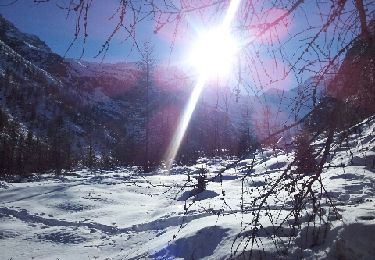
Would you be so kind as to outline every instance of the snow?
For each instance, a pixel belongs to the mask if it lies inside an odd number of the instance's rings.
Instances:
[[[133,62],[108,63],[102,63],[90,62],[81,60],[69,59],[65,59],[69,63],[72,70],[71,72],[81,76],[90,77],[100,77],[107,76],[119,79],[125,81],[133,80],[137,79],[137,75],[138,67],[137,63]]]
[[[25,41],[22,42],[28,46],[26,47],[29,47],[31,49],[38,49],[38,48],[31,44]]]
[[[40,68],[26,59],[16,52],[2,41],[0,39],[0,56],[2,57],[0,60],[0,68],[2,69],[8,67],[13,67],[9,65],[15,62],[14,61],[21,63],[23,67],[34,71],[34,73],[41,77],[41,78],[45,78],[47,82],[52,84],[56,84],[61,87],[61,82],[51,75],[51,74],[44,70]],[[18,71],[19,74],[22,71]]]
[[[176,166],[168,173],[161,168],[150,174],[143,174],[135,168],[120,168],[112,171],[96,172],[82,170],[66,176],[43,175],[38,179],[20,183],[0,182],[0,244],[3,259],[143,259],[222,259],[229,258],[238,245],[237,257],[250,257],[249,247],[244,250],[244,244],[238,242],[251,237],[252,199],[261,195],[264,187],[268,187],[283,171],[293,159],[293,153],[267,149],[255,153],[225,171],[226,166],[233,162],[235,158],[201,158],[195,166]],[[290,243],[289,259],[338,259],[372,259],[375,254],[375,174],[373,162],[375,147],[375,119],[370,119],[359,126],[362,133],[352,133],[344,146],[335,144],[332,159],[325,165],[322,180],[337,211],[336,215],[326,202],[321,212],[330,222],[317,226],[321,232],[314,236],[308,214],[300,218],[300,230],[285,223],[276,229],[265,214],[260,214],[262,227],[257,235],[262,245],[252,251],[252,257],[276,258],[280,254],[269,234],[276,234],[278,243],[293,238]],[[291,212],[293,199],[281,191],[278,198],[269,197],[269,211],[277,222]],[[199,194],[193,192],[196,177],[203,167],[208,170],[207,190]],[[246,191],[244,199],[245,211],[241,211],[241,191],[243,183]],[[317,149],[323,144],[321,139],[315,143]],[[187,182],[189,173],[192,182]],[[220,170],[222,182],[218,176]],[[253,170],[248,169],[253,164]]]

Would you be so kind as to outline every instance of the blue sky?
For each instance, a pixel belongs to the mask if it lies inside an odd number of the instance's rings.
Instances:
[[[66,11],[60,9],[56,4],[57,1],[37,4],[32,1],[21,0],[9,6],[1,6],[0,13],[22,31],[37,35],[50,46],[53,51],[61,55],[65,53],[74,35],[75,18],[74,14],[66,18]],[[110,33],[114,26],[115,21],[109,21],[108,19],[117,6],[119,1],[109,0],[104,1],[95,1],[90,11],[89,35],[83,59],[88,60],[99,60],[94,58],[103,43]],[[131,51],[131,43],[123,41],[124,34],[120,34],[116,35],[106,56],[105,61],[107,62],[134,61],[139,59],[139,53],[136,51]],[[157,59],[164,59],[168,57],[169,49],[168,43],[153,33],[153,26],[151,21],[146,21],[141,24],[137,33],[137,39],[141,45],[145,40],[151,40],[157,47]],[[67,53],[66,57],[79,58],[81,53],[82,45],[79,40],[72,49]],[[0,4],[5,5],[13,0],[0,0]]]
[[[30,0],[19,0],[10,6],[0,6],[0,13],[22,31],[37,35],[50,46],[53,51],[61,55],[65,53],[74,35],[75,23],[75,13],[66,18],[66,11],[60,9],[56,4],[68,1],[58,0],[38,4]],[[189,52],[189,45],[194,34],[190,27],[187,31],[182,28],[178,37],[183,39],[182,41],[176,40],[176,45],[172,57],[169,57],[171,42],[171,33],[154,33],[154,22],[149,19],[141,23],[137,28],[137,40],[140,45],[148,39],[152,42],[155,50],[154,55],[160,64],[170,61],[174,64],[186,60],[184,56]],[[118,6],[118,0],[94,1],[90,10],[89,19],[88,41],[85,47],[84,60],[96,61],[101,62],[100,58],[94,58],[115,26],[116,20],[108,20]],[[119,33],[114,37],[104,62],[138,61],[140,57],[138,50],[131,51],[131,41],[124,42],[124,33]],[[317,30],[321,24],[320,17],[314,3],[306,1],[303,6],[306,13],[298,12],[290,18],[289,34],[284,35],[284,41],[288,40],[289,36],[306,27],[305,16],[308,12],[309,22],[318,25]],[[260,61],[264,62],[269,74],[280,76],[284,67],[288,68],[289,64],[284,64],[277,69],[272,69],[272,61],[276,48],[270,52],[267,46],[258,44],[255,49],[261,54]],[[314,31],[310,31],[310,35],[303,34],[284,45],[284,53],[293,61],[305,48],[299,49],[304,44],[300,42],[309,36],[314,35]],[[311,73],[307,71],[298,75],[291,75],[284,85],[288,88],[294,87],[298,84],[294,76],[298,77],[300,83],[310,77]],[[79,58],[82,50],[82,42],[77,41],[73,48],[67,53],[66,57]],[[193,29],[202,25],[194,23],[194,16],[186,22],[191,23]],[[307,59],[316,59],[313,52],[309,51],[305,57]],[[2,5],[13,2],[15,0],[0,0]],[[331,56],[335,54],[336,46],[330,46]],[[323,47],[325,38],[318,39],[318,43]],[[278,61],[281,65],[282,58],[278,56]],[[273,16],[277,17],[281,14],[277,12]],[[253,80],[248,80],[250,84],[255,84]],[[262,71],[254,69],[257,74]],[[278,83],[272,87],[280,87]],[[331,37],[330,31],[327,35]]]

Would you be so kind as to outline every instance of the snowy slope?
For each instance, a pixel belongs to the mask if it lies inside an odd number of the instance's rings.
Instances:
[[[85,77],[112,77],[121,80],[134,82],[138,79],[137,77],[139,73],[139,65],[135,62],[110,63],[89,62],[81,60],[68,59],[66,60],[70,65],[70,70],[78,76]]]
[[[150,175],[140,174],[136,167],[107,172],[78,171],[70,176],[54,177],[47,175],[22,183],[0,183],[0,246],[2,250],[2,259],[127,259],[227,259],[237,249],[239,260],[250,255],[250,247],[244,248],[244,243],[251,235],[254,208],[251,203],[253,198],[260,197],[264,191],[263,187],[270,185],[277,179],[293,160],[293,153],[287,154],[281,151],[262,150],[226,170],[225,166],[234,161],[229,158],[200,159],[196,165],[174,167],[169,174],[164,170],[159,170]],[[261,228],[257,234],[257,245],[253,247],[252,256],[255,260],[261,256],[266,259],[285,258],[283,246],[289,245],[288,259],[372,259],[375,254],[375,118],[370,118],[350,130],[347,141],[339,142],[340,134],[336,134],[333,148],[333,155],[326,164],[321,179],[329,197],[321,198],[322,209],[320,214],[330,222],[318,224],[313,230],[307,215],[300,217],[298,230],[287,223],[278,223],[291,212],[292,198],[282,190],[277,198],[270,196],[268,207],[260,217]],[[215,177],[220,170],[224,170],[221,183],[217,177],[208,183],[207,190],[193,197],[189,196],[198,173],[202,167],[208,170],[209,177]],[[324,139],[320,139],[313,144],[318,151],[322,146]],[[245,189],[243,207],[241,211],[241,189]],[[338,210],[334,214],[331,202]],[[190,174],[192,182],[186,182]]]
[[[134,65],[129,64],[106,65],[104,72],[98,71],[103,67],[99,64],[91,63],[87,66],[95,68],[97,70],[77,70],[75,66],[76,61],[68,61],[56,54],[38,37],[21,32],[15,26],[0,15],[0,108],[11,118],[23,127],[25,133],[32,132],[35,137],[47,143],[51,141],[49,135],[52,129],[65,133],[70,136],[69,141],[76,156],[85,158],[88,132],[95,141],[95,149],[97,154],[111,149],[118,141],[120,132],[123,139],[127,133],[126,139],[132,134],[127,129],[129,125],[141,127],[143,121],[137,109],[140,102],[129,93],[134,85]],[[58,128],[54,124],[60,117],[64,122]],[[133,140],[142,138],[132,135]],[[119,67],[111,73],[110,69]]]
[[[53,124],[61,119],[62,123],[58,130],[69,136],[72,150],[78,161],[88,157],[89,143],[94,143],[94,149],[98,159],[103,152],[110,157],[125,146],[134,151],[132,156],[121,158],[121,163],[143,162],[142,156],[146,128],[151,128],[150,136],[156,145],[150,145],[150,153],[160,155],[154,156],[156,160],[165,154],[171,134],[175,129],[178,117],[187,101],[193,86],[174,78],[175,70],[156,65],[149,94],[149,122],[145,122],[146,107],[145,76],[138,63],[125,62],[113,64],[89,62],[63,58],[56,54],[38,37],[23,33],[11,23],[0,16],[0,107],[10,117],[25,128],[25,133],[32,132],[34,136],[48,143],[53,142],[48,133],[57,127]],[[197,106],[195,120],[191,125],[189,149],[201,151],[205,149],[200,146],[202,137],[211,136],[211,130],[217,122],[229,122],[217,134],[223,142],[229,143],[238,137],[238,127],[225,112],[217,111],[211,106]]]

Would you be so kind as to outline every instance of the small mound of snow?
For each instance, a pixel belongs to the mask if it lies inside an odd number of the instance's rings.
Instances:
[[[0,189],[6,189],[10,187],[8,183],[4,181],[0,181]]]

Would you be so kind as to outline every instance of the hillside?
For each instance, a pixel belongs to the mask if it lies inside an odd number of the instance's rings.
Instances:
[[[5,146],[3,150],[15,150],[14,158],[8,158],[9,164],[1,163],[4,172],[14,172],[14,165],[23,164],[39,159],[38,165],[45,164],[42,168],[28,165],[24,167],[28,171],[54,169],[58,172],[81,164],[91,167],[101,165],[105,167],[121,164],[145,164],[145,130],[149,128],[149,153],[148,158],[152,164],[157,164],[163,159],[178,121],[194,83],[191,79],[179,80],[183,75],[172,67],[157,66],[152,73],[152,85],[149,91],[150,100],[147,107],[144,73],[139,63],[97,63],[63,58],[56,54],[38,37],[21,32],[9,22],[0,16],[0,84],[0,106],[6,122],[10,121],[19,130],[15,140],[11,142],[8,131],[9,127],[3,129]],[[230,86],[216,91],[215,87],[207,87],[197,105],[196,112],[188,129],[178,158],[182,160],[187,157],[194,161],[199,154],[216,155],[221,153],[238,154],[244,149],[242,144],[245,139],[260,139],[269,133],[305,114],[311,109],[309,88],[300,87],[291,91],[281,93],[270,91],[259,97],[239,97],[233,94]],[[21,147],[28,134],[36,147],[38,158],[22,159],[30,153]],[[302,103],[295,102],[302,90],[307,93]],[[148,122],[144,121],[148,110]],[[18,173],[25,174],[26,170]],[[272,121],[271,125],[265,121]]]
[[[138,63],[103,64],[65,59],[52,52],[46,44],[35,36],[22,33],[9,22],[0,17],[1,50],[0,57],[1,84],[0,95],[0,106],[7,121],[15,122],[18,128],[23,129],[17,137],[20,144],[29,132],[32,138],[46,144],[48,150],[52,151],[54,146],[66,147],[58,154],[65,154],[68,149],[72,158],[61,158],[61,164],[47,167],[60,169],[69,167],[79,161],[89,166],[100,163],[104,160],[113,163],[143,163],[145,127],[152,129],[150,158],[156,161],[160,159],[170,141],[170,134],[174,128],[191,88],[175,87],[173,91],[165,88],[166,80],[162,79],[154,80],[149,95],[149,104],[150,122],[145,123],[146,104],[144,83],[140,78],[143,73]],[[215,120],[203,120],[197,125],[192,124],[191,132],[199,132],[201,137],[207,135],[214,121],[228,118],[225,114],[207,106],[198,106],[199,114],[208,117],[208,113],[217,115]],[[235,137],[237,130],[230,122],[225,129]],[[192,137],[190,146],[196,146],[201,143]],[[11,142],[7,139],[7,148],[12,146]]]
[[[182,112],[190,94],[194,81],[175,68],[155,64],[149,94],[148,106],[146,98],[145,76],[140,63],[124,62],[115,64],[88,62],[79,60],[65,59],[56,54],[38,37],[21,32],[1,16],[0,21],[1,50],[0,57],[0,106],[5,122],[11,121],[12,128],[17,128],[17,135],[11,140],[8,127],[3,129],[4,145],[3,151],[14,150],[13,158],[7,158],[10,163],[3,167],[3,172],[13,172],[14,166],[39,159],[38,165],[45,163],[44,167],[38,168],[27,166],[28,172],[50,169],[54,169],[58,172],[80,165],[91,167],[111,167],[115,165],[145,164],[146,128],[149,133],[148,145],[149,149],[148,159],[152,165],[158,165],[163,159]],[[322,80],[311,78],[298,87],[287,90],[270,89],[252,96],[244,96],[234,93],[232,86],[223,87],[207,86],[200,98],[178,155],[178,161],[193,162],[201,155],[240,154],[247,150],[252,150],[258,141],[279,130],[303,118],[314,109],[314,113],[309,117],[308,124],[324,128],[326,111],[334,103],[341,104],[349,118],[343,127],[349,127],[357,118],[361,119],[372,114],[367,108],[371,103],[371,94],[360,97],[357,93],[365,93],[371,84],[371,58],[373,54],[373,43],[360,40],[350,49],[340,70],[336,76]],[[22,159],[31,153],[22,149],[22,143],[28,138],[35,143],[35,150],[30,154],[38,154],[38,158]],[[362,88],[353,88],[353,79],[360,78],[363,73],[358,67],[366,67],[368,80],[359,81]],[[296,130],[292,130],[282,133],[284,145],[289,145]],[[272,139],[271,144],[279,141],[280,135]],[[352,71],[355,75],[347,78],[347,71]],[[355,111],[349,115],[348,111]]]

